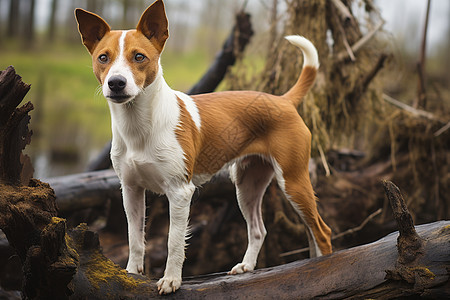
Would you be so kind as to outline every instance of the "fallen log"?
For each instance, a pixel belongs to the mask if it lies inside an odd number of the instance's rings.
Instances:
[[[392,270],[396,265],[398,257],[396,241],[399,233],[394,233],[374,243],[340,251],[327,256],[295,262],[271,268],[261,269],[245,274],[233,276],[222,273],[186,278],[180,290],[168,297],[168,299],[216,298],[220,299],[253,298],[307,299],[316,297],[332,299],[354,297],[385,299],[410,296],[449,297],[448,285],[450,262],[450,221],[439,222],[417,226],[416,231],[423,241],[421,253],[413,266],[406,269],[414,274],[415,282],[410,282],[388,277],[386,270]],[[102,254],[97,234],[88,230],[86,225],[81,225],[65,234],[64,219],[51,217],[55,212],[35,209],[14,214],[1,217],[0,224],[2,230],[6,228],[8,239],[17,247],[16,239],[26,218],[34,220],[33,214],[40,211],[42,217],[48,218],[48,224],[42,224],[34,228],[26,228],[35,234],[33,243],[21,236],[23,241],[17,249],[25,259],[26,281],[28,289],[24,290],[24,296],[32,298],[36,296],[64,298],[70,296],[75,299],[88,297],[102,299],[110,298],[131,299],[143,299],[158,298],[156,281],[143,276],[131,275],[113,263]],[[13,203],[7,204],[8,210],[4,208],[5,202],[1,202],[3,211],[14,211],[14,207],[22,202],[15,198]],[[40,184],[35,187],[48,188]]]
[[[93,207],[101,207],[105,205],[108,199],[112,199],[115,201],[122,201],[120,187],[120,183],[115,171],[111,169],[95,171],[56,177],[46,179],[55,192],[57,205],[59,212],[64,214]],[[234,193],[234,185],[232,184],[227,171],[217,173],[213,178],[201,191],[202,197],[212,197],[220,193],[227,192]]]
[[[114,170],[111,169],[107,170],[103,170],[57,177],[48,179],[47,181],[54,190],[56,195],[59,212],[63,213],[67,213],[88,208],[104,206],[108,198],[121,199],[120,182]]]
[[[174,299],[211,298],[222,299],[249,298],[306,299],[317,298],[338,299],[350,297],[384,299],[415,295],[419,296],[424,295],[430,296],[440,294],[450,296],[449,284],[450,250],[450,221],[442,221],[434,223],[418,226],[416,231],[426,241],[424,245],[424,252],[416,267],[411,269],[418,277],[417,282],[409,283],[386,278],[386,271],[395,265],[397,257],[396,240],[399,232],[393,233],[384,238],[373,243],[337,252],[327,256],[323,257],[299,261],[276,267],[258,270],[237,276],[224,276],[224,274],[216,274],[185,279],[181,288],[178,292],[169,298]]]

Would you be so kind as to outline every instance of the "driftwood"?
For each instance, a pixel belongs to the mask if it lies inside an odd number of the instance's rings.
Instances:
[[[223,79],[229,67],[234,64],[238,56],[242,53],[249,42],[254,32],[250,20],[250,15],[242,11],[236,14],[235,23],[229,35],[223,44],[222,48],[216,56],[215,59],[209,68],[197,83],[188,90],[187,94],[192,95],[213,92]],[[111,149],[111,142],[108,142],[97,157],[90,163],[87,169],[89,171],[103,170],[111,167],[111,162],[109,157]]]

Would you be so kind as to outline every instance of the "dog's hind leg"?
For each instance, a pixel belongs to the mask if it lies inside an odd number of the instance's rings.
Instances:
[[[232,179],[236,186],[238,203],[244,218],[247,224],[248,238],[248,246],[242,262],[233,267],[229,274],[237,274],[252,270],[255,268],[258,255],[266,235],[266,231],[262,217],[261,205],[264,193],[274,174],[272,164],[266,161],[262,158],[257,156],[251,156],[243,159],[233,164],[230,169],[230,174]]]
[[[294,208],[299,214],[303,221],[307,229],[308,240],[310,249],[310,258],[332,253],[331,242],[331,230],[322,219],[317,210],[316,198],[314,194],[307,169],[306,172],[301,173],[294,177],[289,177],[285,176],[281,180],[277,173],[277,179],[281,188],[283,189],[286,197]]]

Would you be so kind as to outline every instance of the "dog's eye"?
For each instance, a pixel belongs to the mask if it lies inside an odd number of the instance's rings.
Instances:
[[[134,61],[141,62],[146,58],[143,54],[139,53],[137,53],[134,58],[136,60]]]
[[[109,58],[108,57],[106,54],[102,54],[98,57],[98,61],[103,64],[108,62]]]

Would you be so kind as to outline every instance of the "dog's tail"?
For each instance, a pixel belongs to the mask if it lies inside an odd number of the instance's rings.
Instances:
[[[291,43],[296,46],[302,50],[304,59],[302,71],[295,85],[287,92],[282,96],[289,100],[296,107],[300,104],[302,99],[306,94],[310,88],[313,84],[316,77],[317,71],[319,67],[318,53],[314,45],[307,39],[301,36],[297,35],[293,35],[284,37]]]

